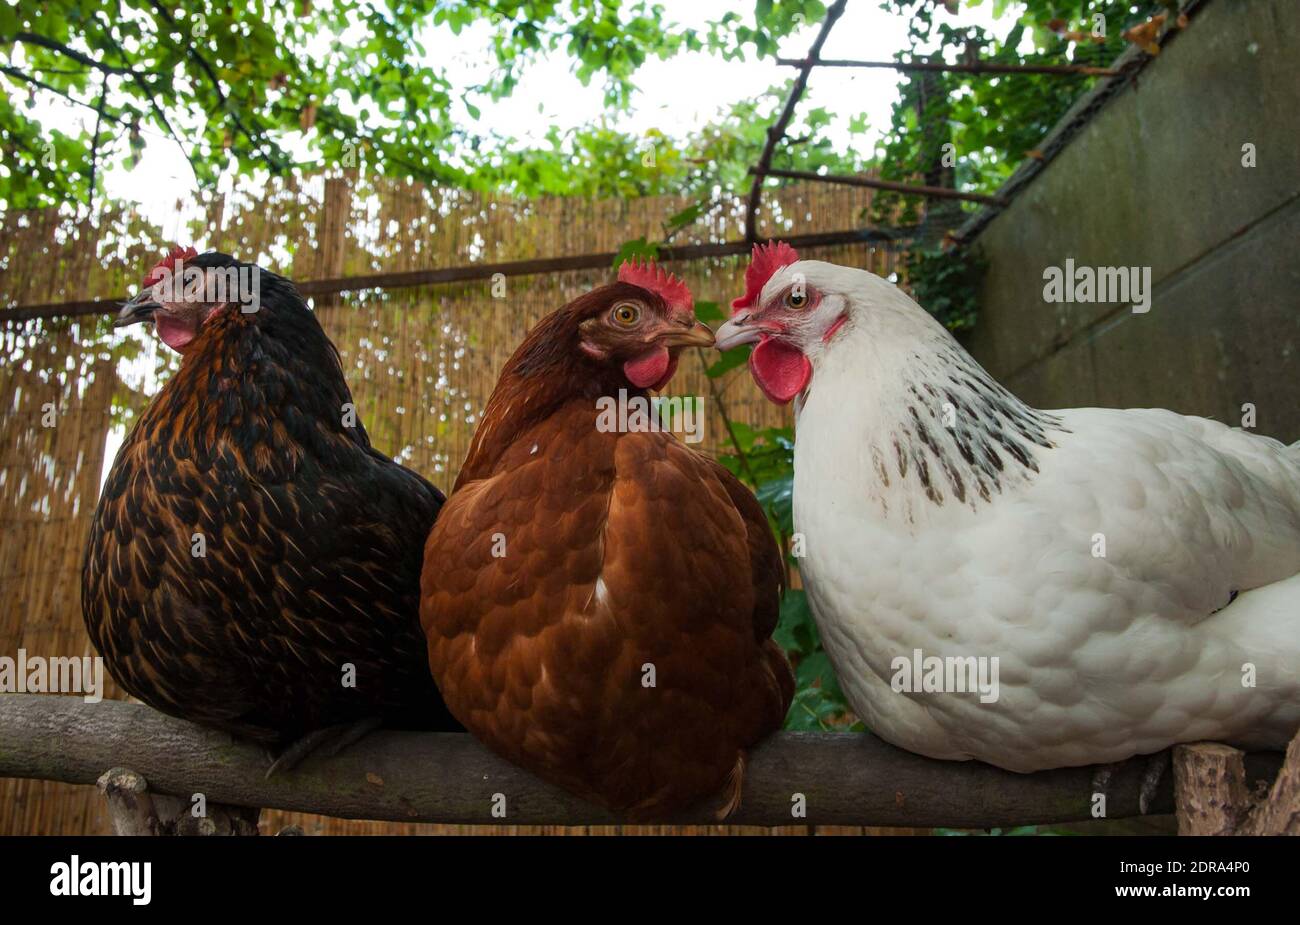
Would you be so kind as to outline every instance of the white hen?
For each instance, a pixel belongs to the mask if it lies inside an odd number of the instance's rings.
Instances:
[[[977,759],[1017,771],[1118,761],[1187,741],[1217,740],[1249,747],[1284,747],[1300,723],[1300,450],[1211,421],[1160,410],[1077,409],[1045,412],[1028,407],[991,379],[941,325],[894,285],[866,271],[802,260],[785,244],[756,249],[744,296],[716,337],[719,349],[757,342],[749,367],[760,386],[774,402],[798,397],[793,518],[807,550],[800,570],[823,640],[852,706],[874,732],[898,746],[940,759]],[[996,689],[960,693],[961,670],[947,676],[946,691],[927,691],[903,669],[932,656],[957,669],[996,666]]]

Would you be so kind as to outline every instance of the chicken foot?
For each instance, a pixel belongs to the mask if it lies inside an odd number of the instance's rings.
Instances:
[[[326,758],[336,755],[382,725],[380,717],[368,717],[355,722],[326,726],[308,733],[286,747],[273,762],[266,772],[265,779],[269,779],[278,774],[291,771],[310,755]]]
[[[1142,815],[1146,815],[1158,792],[1164,773],[1170,762],[1170,753],[1166,750],[1146,756],[1139,787],[1139,810]],[[1114,771],[1125,763],[1117,762],[1109,764],[1098,765],[1095,769],[1092,778],[1092,794],[1106,796]]]

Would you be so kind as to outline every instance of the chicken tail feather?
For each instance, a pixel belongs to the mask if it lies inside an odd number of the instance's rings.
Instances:
[[[747,765],[747,753],[742,749],[738,754],[737,761],[728,774],[723,790],[727,800],[715,815],[717,821],[722,822],[732,815],[741,805],[745,772]]]

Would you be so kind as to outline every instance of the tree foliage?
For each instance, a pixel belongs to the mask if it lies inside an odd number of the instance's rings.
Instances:
[[[175,140],[187,154],[201,185],[211,184],[224,170],[247,176],[261,169],[273,174],[367,160],[388,174],[460,186],[509,181],[525,189],[549,190],[573,183],[574,171],[557,173],[555,164],[508,156],[509,138],[503,141],[497,168],[480,176],[453,155],[484,146],[479,103],[510,95],[527,67],[546,53],[563,53],[582,82],[603,81],[608,111],[626,110],[636,90],[635,71],[650,57],[667,58],[684,50],[706,49],[728,56],[774,53],[778,38],[823,14],[820,0],[758,0],[752,17],[729,12],[703,30],[676,28],[653,0],[393,0],[388,4],[367,0],[224,3],[210,0],[0,0],[0,201],[16,208],[88,199],[93,178],[108,163],[134,162],[148,133]],[[446,33],[459,36],[473,29],[485,32],[494,60],[491,76],[475,87],[455,87],[444,66]],[[98,127],[73,135],[42,125],[33,111],[41,94],[70,100],[90,113]],[[594,126],[568,141],[578,152],[600,157],[627,143]],[[625,184],[604,176],[595,185],[626,193]],[[561,152],[567,140],[555,137],[550,150]],[[633,189],[647,181],[633,176]]]
[[[914,183],[920,178],[946,180],[943,184],[992,194],[1026,156],[1032,157],[1048,132],[1096,78],[1029,74],[995,76],[945,72],[914,72],[904,77],[878,159],[883,178]],[[991,3],[995,15],[1016,15],[1015,24],[1001,41],[980,26],[962,25],[931,0],[882,0],[883,7],[909,20],[909,47],[899,58],[950,62],[985,61],[1009,64],[1076,64],[1109,67],[1127,45],[1122,33],[1164,6],[1163,0],[967,0],[968,7]],[[893,215],[903,222],[916,217],[917,200],[886,193],[876,198],[876,216]],[[952,173],[942,177],[944,144],[952,144]]]
[[[640,137],[627,135],[600,121],[566,131],[552,126],[543,144],[521,147],[505,136],[492,135],[478,143],[474,174],[465,178],[466,186],[484,190],[504,190],[523,195],[573,195],[597,197],[636,197],[671,193],[701,199],[701,205],[680,219],[684,222],[697,220],[720,191],[742,189],[748,185],[747,170],[757,160],[766,139],[766,134],[788,92],[788,85],[775,85],[754,98],[736,102],[706,127],[679,137],[655,128]],[[822,107],[802,110],[789,132],[796,143],[786,145],[777,166],[793,169],[850,172],[866,169],[867,160],[859,155],[836,151],[825,131],[834,115]]]

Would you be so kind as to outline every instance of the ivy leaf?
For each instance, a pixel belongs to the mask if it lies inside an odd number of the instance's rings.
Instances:
[[[708,367],[707,374],[710,378],[718,378],[730,371],[745,364],[752,350],[752,345],[745,345],[740,348],[734,348],[722,353],[721,358]]]
[[[706,323],[713,322],[720,322],[726,320],[726,316],[717,302],[708,300],[702,300],[695,303],[695,311],[697,319]]]
[[[674,231],[695,222],[702,215],[705,204],[702,202],[698,202],[675,214],[668,219],[666,223],[669,231]]]
[[[790,473],[762,482],[755,492],[756,498],[770,514],[781,532],[786,535],[793,533],[792,512],[793,488],[793,470]]]
[[[819,687],[831,700],[843,703],[844,699],[837,676],[825,651],[820,650],[801,659],[796,669],[796,680],[800,687]]]
[[[642,237],[636,239],[625,241],[621,246],[615,257],[613,264],[615,270],[626,261],[638,258],[649,260],[657,259],[660,245],[652,242],[647,242],[646,238]]]
[[[802,656],[814,652],[819,646],[819,638],[807,601],[806,592],[801,589],[788,589],[783,597],[778,625],[773,634],[773,640],[792,657]]]
[[[978,289],[988,262],[980,253],[965,248],[945,250],[933,248],[917,248],[909,253],[905,262],[907,284],[916,300],[949,329],[955,331],[967,330],[974,326],[978,315]]]

